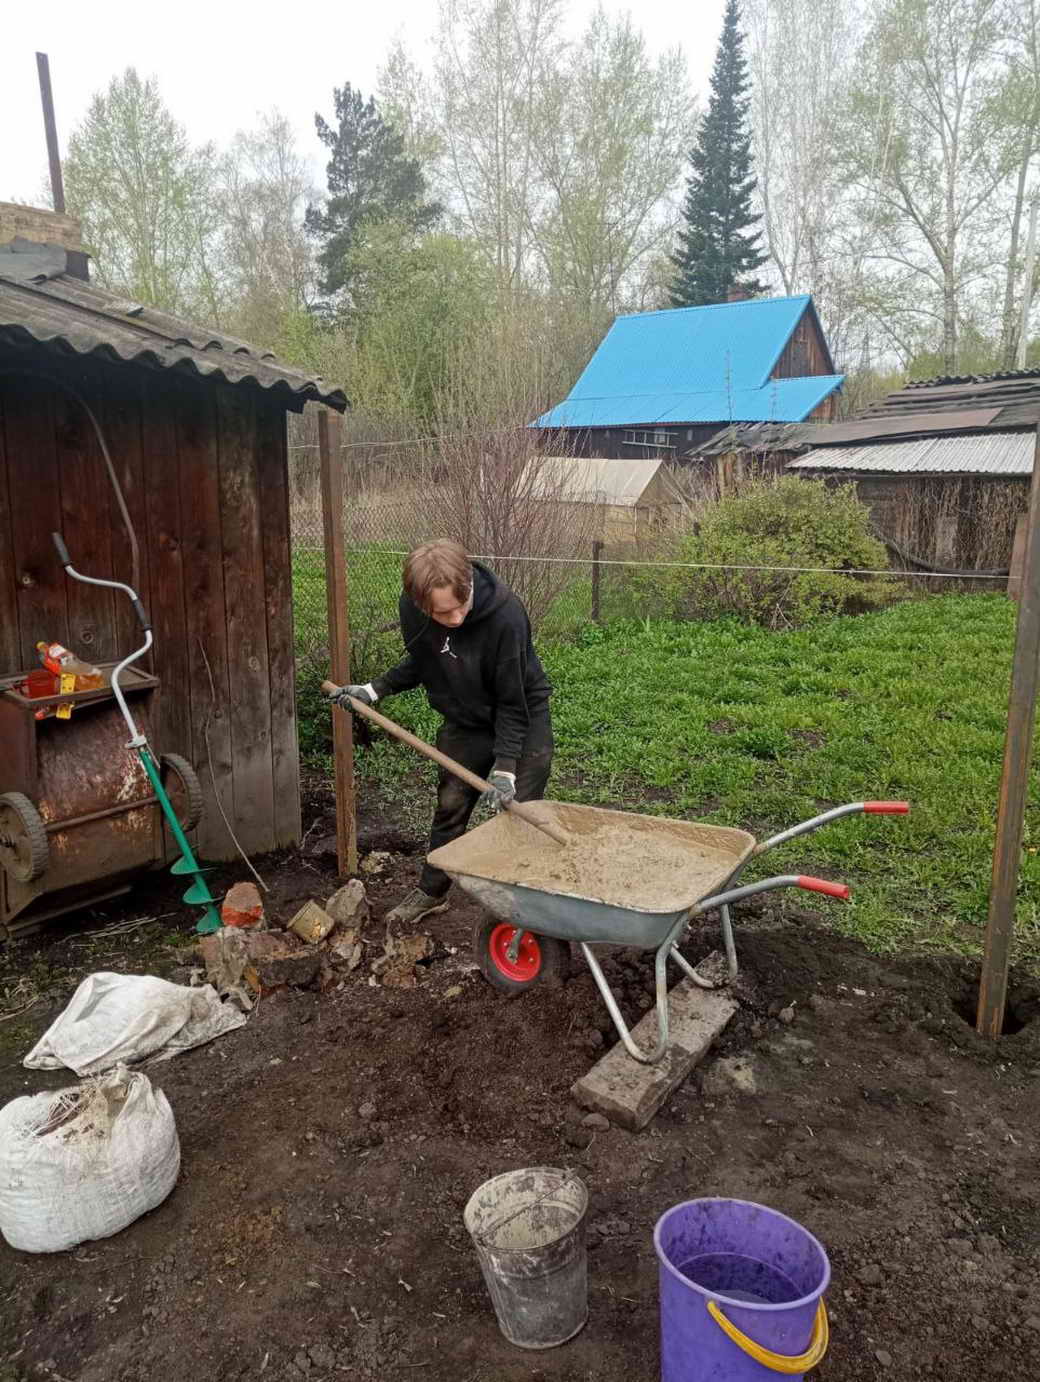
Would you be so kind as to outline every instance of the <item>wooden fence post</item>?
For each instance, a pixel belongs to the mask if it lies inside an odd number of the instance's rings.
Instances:
[[[324,408],[318,415],[318,438],[321,478],[328,631],[330,652],[330,679],[340,686],[350,682],[350,645],[347,568],[343,524],[344,495],[341,442],[341,417]],[[342,876],[357,873],[356,806],[353,755],[353,723],[351,714],[334,714],[332,718],[335,779],[338,873]]]
[[[1016,638],[1012,670],[1003,769],[996,827],[989,911],[976,1026],[979,1035],[995,1039],[1002,1033],[1015,919],[1017,889],[1032,752],[1038,685],[1040,678],[1040,431],[1038,427],[1022,563]]]
[[[591,617],[593,622],[598,624],[601,620],[601,564],[600,560],[604,544],[601,540],[594,540],[592,546],[592,576]]]
[[[1028,518],[1028,514],[1020,514],[1016,521],[1009,575],[1007,585],[1007,593],[1010,598],[1017,601],[1021,591],[1025,545]]]

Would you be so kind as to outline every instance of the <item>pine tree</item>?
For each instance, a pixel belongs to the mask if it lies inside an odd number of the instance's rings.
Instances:
[[[692,169],[683,206],[684,228],[680,231],[677,251],[671,257],[677,271],[671,292],[672,306],[681,307],[724,301],[736,286],[750,297],[765,291],[753,274],[768,258],[760,251],[760,231],[753,229],[762,218],[752,212],[752,195],[757,185],[751,171],[748,78],[737,0],[728,0],[719,46],[712,75],[709,107],[701,122],[695,146],[689,156]]]
[[[348,83],[333,92],[337,125],[332,129],[320,114],[314,117],[318,136],[332,153],[327,168],[328,197],[324,209],[309,207],[306,216],[307,229],[324,243],[317,258],[322,272],[322,291],[331,296],[349,287],[349,254],[364,223],[393,220],[419,231],[426,228],[438,218],[442,209],[438,204],[425,202],[426,182],[418,161],[408,156],[403,138],[382,118],[372,97],[367,100]]]

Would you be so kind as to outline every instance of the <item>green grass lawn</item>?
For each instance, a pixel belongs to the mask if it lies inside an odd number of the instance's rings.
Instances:
[[[906,797],[913,807],[910,817],[854,817],[773,852],[757,865],[758,873],[810,872],[852,884],[855,898],[846,906],[801,892],[798,901],[824,911],[830,923],[878,948],[979,949],[986,913],[994,819],[1003,746],[1015,606],[1001,596],[947,596],[904,603],[881,613],[836,619],[806,630],[777,634],[732,623],[629,622],[587,627],[571,642],[543,640],[543,656],[553,681],[557,750],[553,794],[561,798],[742,826],[763,837],[842,801]],[[1028,814],[1017,944],[1020,958],[1040,964],[1040,840],[1035,796]],[[388,742],[359,754],[360,779],[414,795],[412,755]],[[438,721],[419,694],[396,699],[386,708],[410,728],[431,737]]]

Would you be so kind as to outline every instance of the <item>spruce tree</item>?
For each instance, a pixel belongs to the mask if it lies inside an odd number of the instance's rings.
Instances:
[[[760,231],[754,228],[762,218],[752,212],[752,195],[757,184],[751,172],[748,78],[737,0],[728,0],[723,27],[712,76],[710,100],[689,159],[692,168],[683,207],[684,227],[679,234],[677,252],[670,257],[677,270],[671,292],[672,306],[681,307],[725,301],[733,288],[738,287],[751,297],[764,291],[763,286],[753,275],[768,257],[760,251]]]

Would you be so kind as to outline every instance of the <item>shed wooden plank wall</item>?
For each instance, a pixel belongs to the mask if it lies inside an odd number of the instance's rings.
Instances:
[[[245,850],[254,853],[297,843],[300,833],[298,760],[296,742],[285,410],[262,394],[175,375],[20,351],[0,355],[0,674],[35,665],[37,639],[58,639],[92,661],[108,661],[135,646],[137,626],[125,602],[106,592],[67,583],[51,547],[51,531],[64,531],[74,563],[89,574],[130,581],[130,553],[93,431],[79,406],[48,382],[4,375],[4,369],[32,370],[65,380],[82,393],[99,419],[120,478],[141,546],[141,589],[155,626],[155,669],[162,680],[156,750],[183,754],[197,767],[207,802],[197,836],[199,853],[213,860],[236,855],[216,806],[209,754],[221,800]]]

